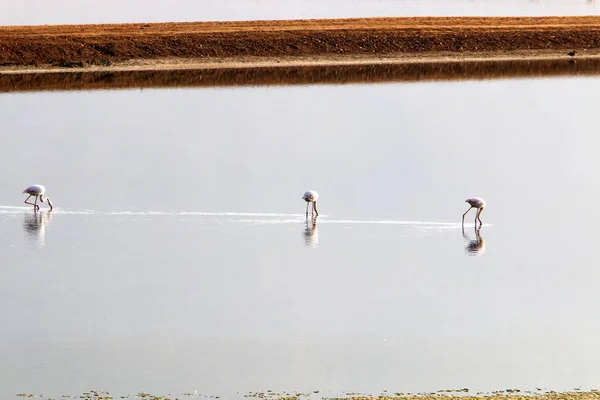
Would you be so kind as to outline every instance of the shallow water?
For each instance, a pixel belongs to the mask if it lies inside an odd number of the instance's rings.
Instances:
[[[108,23],[135,22],[243,20],[325,18],[392,16],[501,16],[588,15],[596,15],[600,13],[600,7],[596,7],[596,0],[377,0],[239,0],[220,1],[210,0],[179,0],[174,7],[172,3],[155,0],[108,0],[98,1],[54,0],[50,2],[43,0],[30,0],[22,2],[0,0],[0,25]]]
[[[541,387],[558,390],[595,386],[599,380],[600,322],[596,317],[598,258],[593,249],[600,213],[595,205],[600,189],[596,151],[600,119],[594,99],[600,88],[599,78],[556,79],[365,85],[146,90],[11,94],[0,96],[3,139],[0,154],[0,327],[0,398],[23,392],[57,396],[101,388],[115,394],[197,392],[228,397],[254,390],[319,390],[326,394],[429,391],[467,387],[473,391]],[[31,183],[44,183],[57,209],[36,214],[23,206],[21,191]],[[464,237],[460,222],[470,196],[483,196],[488,203],[479,240],[469,213]],[[306,224],[301,196],[307,188],[321,192],[317,225]]]

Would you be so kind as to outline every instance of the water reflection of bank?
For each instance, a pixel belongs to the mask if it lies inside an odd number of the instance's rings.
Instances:
[[[600,58],[569,58],[565,53],[565,59],[551,60],[510,60],[498,61],[440,62],[422,62],[321,66],[291,66],[248,68],[226,68],[144,71],[128,71],[28,73],[0,74],[0,92],[19,92],[53,90],[84,90],[181,87],[214,87],[337,84],[472,80],[566,76],[600,75]]]

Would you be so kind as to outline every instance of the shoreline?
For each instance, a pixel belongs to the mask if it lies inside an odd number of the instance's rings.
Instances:
[[[244,394],[239,394],[233,398],[244,398],[270,400],[298,400],[302,399],[341,400],[596,400],[600,399],[600,392],[596,390],[585,391],[579,390],[561,392],[549,391],[540,391],[541,389],[534,391],[511,389],[491,392],[480,392],[476,394],[469,393],[469,389],[460,389],[458,390],[443,390],[431,393],[415,394],[407,394],[384,391],[380,394],[368,394],[353,392],[348,392],[342,395],[328,396],[317,390],[307,392],[289,391],[280,392],[271,390],[260,392],[251,392]],[[205,395],[198,393],[183,393],[179,395],[156,395],[144,392],[119,397],[123,398],[146,399],[158,400],[163,399],[183,399],[188,397],[227,398],[226,396]],[[64,395],[61,397],[96,399],[113,399],[110,392],[91,390],[78,396],[72,395]],[[14,395],[18,398],[40,399],[45,396],[23,392]]]
[[[101,72],[146,71],[230,68],[255,68],[389,64],[537,60],[580,60],[600,57],[600,17],[405,17],[316,20],[222,22],[131,24],[87,25],[0,26],[0,75],[11,74],[61,72]],[[573,58],[566,54],[573,50],[577,52]]]
[[[364,55],[321,56],[307,57],[241,57],[190,59],[169,58],[147,59],[136,59],[120,62],[116,62],[110,65],[93,65],[77,67],[62,67],[0,66],[0,75],[23,74],[70,73],[95,72],[171,71],[190,70],[238,69],[263,68],[318,67],[408,64],[437,64],[486,62],[491,63],[498,63],[516,61],[549,61],[564,60],[572,62],[586,60],[600,60],[600,49],[592,49],[583,52],[575,58],[569,56],[563,51],[517,51],[497,53],[469,53],[453,54],[445,53],[441,54],[431,53],[420,54],[416,53],[408,54],[385,54],[380,56]]]

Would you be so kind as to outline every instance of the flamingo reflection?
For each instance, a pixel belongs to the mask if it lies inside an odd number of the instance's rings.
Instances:
[[[476,239],[472,240],[467,234],[466,235],[463,227],[462,233],[464,239],[468,242],[465,248],[465,254],[472,256],[476,256],[485,253],[485,241],[480,234],[481,228],[475,230]]]
[[[52,217],[52,212],[45,211],[47,212],[41,212],[27,213],[24,215],[23,228],[25,232],[27,239],[34,245],[41,247],[45,246],[45,234],[46,226],[51,223]]]
[[[305,242],[305,245],[312,247],[318,246],[319,242],[319,236],[317,224],[317,218],[319,218],[315,216],[310,218],[306,218],[305,225],[305,229],[303,233]]]

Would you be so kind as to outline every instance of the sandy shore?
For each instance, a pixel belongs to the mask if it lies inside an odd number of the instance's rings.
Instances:
[[[600,17],[412,17],[408,18],[382,18],[274,21],[183,23],[0,27],[0,73],[99,71],[147,71],[174,69],[194,69],[360,65],[381,63],[472,62],[486,60],[550,60],[569,59],[568,52],[576,50],[575,60],[600,57]]]
[[[512,389],[498,392],[473,395],[463,390],[446,390],[428,394],[415,394],[389,393],[385,392],[379,395],[371,395],[356,393],[346,393],[339,397],[333,397],[323,396],[319,391],[307,392],[303,393],[294,391],[282,393],[270,390],[265,392],[252,392],[244,394],[244,398],[270,400],[300,400],[304,399],[345,400],[600,400],[600,392],[593,391],[552,392],[536,393]],[[219,396],[192,393],[184,393],[180,395],[161,396],[143,392],[134,395],[122,396],[121,398],[160,400],[184,399],[198,396],[206,398],[222,398]],[[93,400],[103,400],[114,399],[109,392],[90,391],[78,396],[67,395],[61,396],[68,398],[82,398]],[[26,393],[20,393],[15,396],[20,398],[39,399],[44,397]]]
[[[353,395],[346,397],[339,398],[356,400],[596,400],[600,399],[600,392],[551,392],[540,394],[536,394],[529,392],[524,393],[520,391],[512,391],[510,392],[497,393],[482,395],[455,395],[442,393],[438,393],[429,395],[393,395],[395,394],[373,396]],[[329,398],[332,400],[338,400],[338,398]]]

